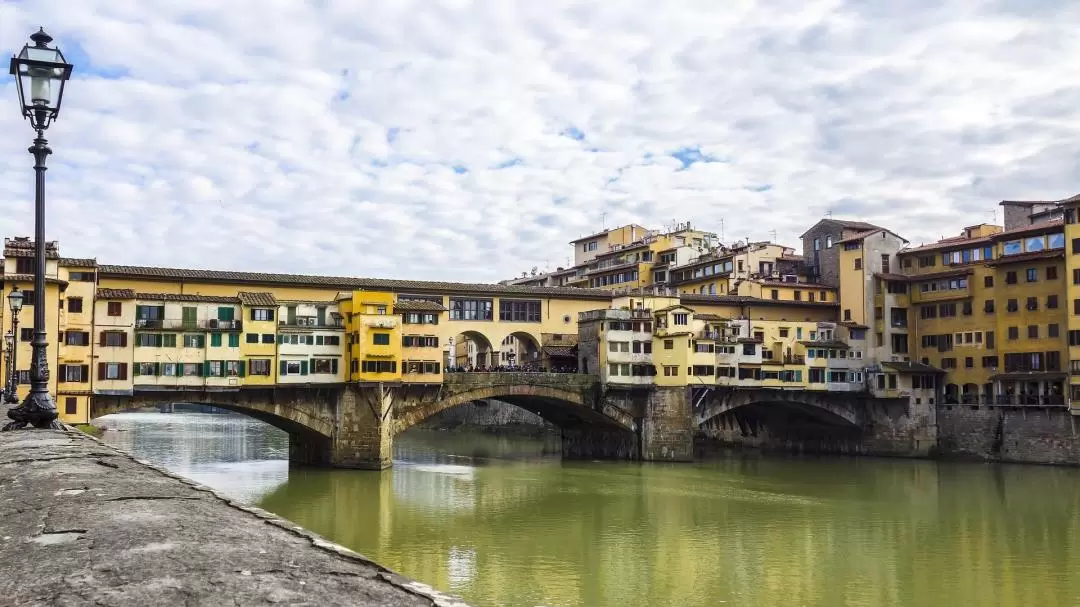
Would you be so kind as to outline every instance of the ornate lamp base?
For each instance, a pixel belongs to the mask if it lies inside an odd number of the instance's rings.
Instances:
[[[17,407],[8,410],[7,414],[13,421],[5,425],[1,430],[5,431],[25,428],[29,426],[39,429],[62,429],[63,427],[57,420],[57,411],[48,393],[37,393],[31,392],[22,404]]]

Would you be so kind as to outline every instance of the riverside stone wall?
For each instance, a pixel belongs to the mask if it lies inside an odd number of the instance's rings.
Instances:
[[[1066,408],[1012,408],[969,405],[941,405],[937,410],[938,433],[937,454],[942,457],[971,458],[986,460],[1025,463],[1080,465],[1080,416],[1073,416]]]
[[[533,432],[558,432],[558,428],[544,420],[539,415],[517,406],[497,400],[466,403],[440,412],[420,423],[418,427],[430,429],[452,429],[464,426],[486,429],[517,429]]]

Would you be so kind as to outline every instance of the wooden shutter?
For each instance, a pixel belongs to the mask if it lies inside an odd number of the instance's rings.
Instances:
[[[80,365],[81,372],[80,376],[83,383],[88,382],[90,378],[89,373],[89,365]]]
[[[99,345],[101,346],[105,346],[106,344],[106,332],[102,331],[99,335]]]
[[[98,363],[98,380],[103,380],[106,378],[106,374],[107,364],[102,362],[103,363]]]
[[[128,343],[127,338],[127,333],[125,332],[121,332],[120,335],[120,346],[123,347],[127,347]]]
[[[127,363],[119,363],[118,365],[119,375],[118,379],[122,380],[126,380],[128,378],[127,367]]]
[[[338,359],[331,359],[331,371],[334,375],[338,373]]]
[[[138,363],[134,363],[133,374],[133,376],[140,376],[141,374],[141,365]]]
[[[66,382],[66,371],[67,365],[61,363],[58,367],[58,373],[57,382]]]
[[[308,361],[306,360],[302,360],[300,361],[301,369],[301,375],[308,375]]]
[[[287,361],[283,360],[281,361],[280,362],[280,366],[279,375],[282,376],[286,376],[287,374]]]
[[[203,376],[205,377],[209,377],[210,375],[210,361],[204,361],[202,366]]]
[[[242,360],[238,362],[238,373],[239,377],[245,377],[246,367],[246,362]]]

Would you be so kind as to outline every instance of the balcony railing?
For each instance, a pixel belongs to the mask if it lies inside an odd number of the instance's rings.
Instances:
[[[298,319],[292,321],[282,320],[279,323],[279,327],[285,329],[345,329],[343,320],[328,319],[321,322],[314,318],[310,319]]]
[[[135,326],[137,330],[152,330],[199,331],[241,331],[243,324],[241,320],[222,320],[218,319],[198,320],[172,319],[136,319]]]
[[[370,327],[391,329],[397,326],[397,317],[382,317],[380,318],[365,318],[363,321],[364,326]]]

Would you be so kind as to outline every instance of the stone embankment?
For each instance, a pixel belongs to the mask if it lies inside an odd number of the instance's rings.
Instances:
[[[351,605],[464,607],[464,602],[391,572],[366,558],[262,510],[233,502],[208,488],[137,460],[77,431],[21,430],[0,433],[0,586],[0,603],[7,605],[265,605]]]

